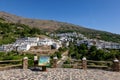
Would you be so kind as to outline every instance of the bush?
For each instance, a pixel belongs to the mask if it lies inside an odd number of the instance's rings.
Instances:
[[[54,55],[56,55],[58,59],[62,58],[61,53],[62,52],[55,52]]]
[[[70,59],[68,59],[63,63],[66,64],[70,64],[71,63]]]
[[[63,63],[62,67],[65,68],[72,68],[74,66],[70,65],[64,65]]]

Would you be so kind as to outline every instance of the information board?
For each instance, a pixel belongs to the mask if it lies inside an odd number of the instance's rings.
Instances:
[[[39,58],[38,65],[41,66],[49,66],[50,64],[50,57],[48,56],[40,56]]]

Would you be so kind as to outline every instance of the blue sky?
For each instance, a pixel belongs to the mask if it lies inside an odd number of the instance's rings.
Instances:
[[[114,33],[120,34],[120,0],[0,0],[0,11],[4,11],[10,13],[20,16],[21,16],[29,18],[43,19],[48,20],[54,20],[71,23],[78,25],[85,26],[85,27],[95,29],[107,31]]]

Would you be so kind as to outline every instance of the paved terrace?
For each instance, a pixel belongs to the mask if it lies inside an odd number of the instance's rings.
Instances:
[[[0,71],[0,80],[120,80],[120,72],[105,71],[103,70],[93,69],[89,69],[86,71],[85,71],[82,69],[75,69],[59,68],[48,68],[46,72],[38,71],[33,71],[29,69],[25,70],[21,69],[15,69]]]

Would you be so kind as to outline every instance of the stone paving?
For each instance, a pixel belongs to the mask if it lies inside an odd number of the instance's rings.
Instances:
[[[89,69],[85,71],[86,70],[80,69],[76,69],[60,68],[48,68],[46,72],[38,71],[33,71],[29,69],[25,70],[21,69],[15,69],[0,71],[0,80],[120,80],[120,72],[105,71],[103,70],[93,69]]]

